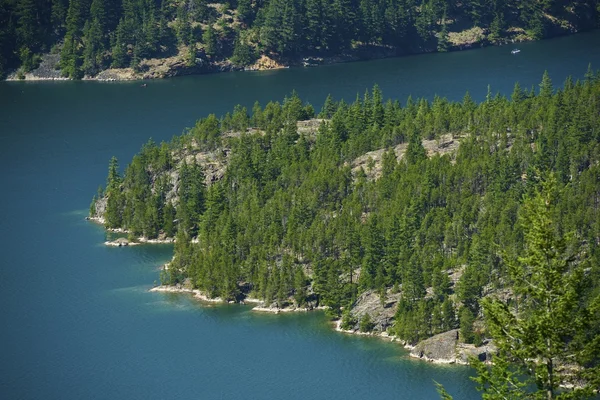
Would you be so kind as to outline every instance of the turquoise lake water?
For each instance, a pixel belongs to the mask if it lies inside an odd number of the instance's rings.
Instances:
[[[103,228],[84,220],[92,196],[106,177],[108,159],[115,154],[125,165],[150,136],[156,141],[167,140],[208,113],[222,114],[238,103],[251,107],[254,101],[280,100],[294,89],[319,109],[327,94],[350,101],[377,82],[386,96],[404,101],[408,95],[432,97],[436,94],[460,100],[467,89],[476,100],[483,100],[489,83],[493,91],[509,95],[516,80],[526,87],[536,86],[546,68],[557,86],[569,75],[582,78],[589,62],[600,69],[600,31],[519,46],[521,53],[512,56],[508,46],[445,54],[434,54],[304,69],[185,77],[147,83],[144,89],[139,83],[41,82],[0,83],[0,210],[0,241],[2,250],[0,288],[2,323],[0,330],[0,399],[379,399],[436,399],[434,380],[444,384],[456,399],[478,399],[467,367],[435,366],[409,359],[401,346],[374,338],[353,337],[334,333],[323,314],[281,315],[257,315],[244,306],[203,307],[185,295],[147,293],[159,276],[158,267],[172,257],[172,247],[165,245],[149,245],[130,248],[105,248]]]

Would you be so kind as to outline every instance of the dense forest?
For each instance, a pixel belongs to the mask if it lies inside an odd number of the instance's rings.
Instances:
[[[281,103],[255,104],[251,113],[239,106],[223,117],[208,116],[169,143],[147,142],[121,175],[116,158],[110,162],[106,188],[100,188],[89,214],[103,217],[107,228],[126,228],[133,237],[177,236],[174,258],[160,278],[166,284],[188,283],[212,296],[235,301],[249,295],[280,307],[310,303],[329,306],[329,313],[347,326],[355,322],[349,312],[360,294],[369,290],[385,298],[388,293],[401,293],[390,332],[410,344],[459,326],[462,341],[474,344],[503,333],[489,320],[487,328],[477,323],[483,315],[495,316],[500,326],[518,326],[519,319],[511,320],[509,309],[514,306],[532,322],[540,309],[536,292],[522,282],[545,284],[545,288],[571,283],[576,291],[556,293],[556,298],[567,298],[570,308],[554,307],[544,319],[568,324],[572,331],[555,333],[570,346],[600,345],[600,75],[589,70],[583,81],[568,80],[556,91],[546,73],[538,88],[524,89],[517,83],[510,98],[489,92],[485,101],[477,105],[467,93],[461,103],[441,98],[386,102],[377,86],[349,104],[328,97],[316,119],[312,105],[303,103],[294,92]],[[455,151],[433,152],[422,144],[437,143],[438,149],[455,142],[461,143]],[[316,123],[314,131],[299,130],[299,120]],[[545,280],[548,265],[556,269],[551,282]],[[584,365],[598,368],[597,353]],[[366,154],[382,155],[357,164]],[[449,277],[459,276],[455,285]],[[369,320],[360,325],[368,330]],[[536,359],[528,353],[522,359]]]
[[[293,60],[305,56],[333,56],[362,49],[380,49],[392,54],[438,51],[513,40],[530,40],[596,28],[600,21],[599,0],[464,0],[245,0],[211,3],[205,0],[0,0],[0,77],[20,65],[20,74],[30,71],[39,64],[41,54],[48,52],[60,53],[59,67],[64,76],[75,78],[94,75],[103,69],[131,67],[136,70],[148,67],[140,64],[143,59],[163,58],[180,55],[188,66],[226,59],[239,68],[251,64],[262,54],[278,60]]]

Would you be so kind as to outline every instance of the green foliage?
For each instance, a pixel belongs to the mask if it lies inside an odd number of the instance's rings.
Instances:
[[[84,74],[93,74],[111,65],[119,68],[138,65],[132,57],[141,59],[169,57],[196,43],[202,30],[202,42],[208,57],[229,58],[237,66],[249,66],[254,58],[262,54],[282,59],[337,55],[344,52],[362,53],[373,49],[384,48],[404,54],[433,51],[446,51],[450,48],[449,33],[480,27],[487,33],[487,43],[500,43],[512,39],[515,30],[525,30],[528,36],[534,39],[596,28],[600,19],[599,7],[582,2],[563,3],[557,0],[534,2],[511,0],[496,1],[468,0],[460,2],[445,0],[418,1],[414,0],[277,0],[261,1],[241,0],[215,7],[206,0],[106,0],[1,0],[0,5],[0,70],[21,65],[26,70],[32,69],[40,54],[56,44],[64,43],[66,48],[61,54],[61,68],[65,76],[80,77]],[[193,67],[192,58],[184,53],[188,66]],[[245,33],[243,38],[236,38],[235,30]]]
[[[481,297],[504,293],[510,301],[503,306],[493,302],[484,307],[507,321],[516,306],[527,316],[536,314],[533,298],[522,277],[535,275],[535,282],[545,283],[540,259],[533,250],[535,218],[517,224],[530,213],[537,172],[555,173],[557,190],[549,216],[555,236],[570,238],[563,243],[548,235],[545,240],[560,254],[580,254],[566,264],[584,270],[587,285],[578,288],[576,307],[568,309],[574,331],[556,330],[569,340],[566,351],[573,348],[584,375],[595,369],[599,360],[589,339],[598,334],[599,252],[596,245],[600,224],[598,199],[600,106],[597,100],[600,82],[592,72],[581,82],[567,81],[562,89],[555,92],[546,77],[539,95],[516,87],[511,100],[490,94],[482,104],[476,104],[467,93],[461,103],[441,99],[383,103],[377,87],[352,103],[327,101],[320,116],[327,118],[313,133],[298,129],[297,122],[315,114],[294,92],[281,103],[255,104],[250,112],[240,105],[220,119],[211,114],[168,144],[146,143],[120,176],[115,160],[111,161],[105,194],[108,204],[105,216],[107,226],[124,228],[136,235],[177,237],[174,259],[162,278],[171,283],[187,281],[211,295],[235,300],[250,292],[269,304],[330,307],[329,314],[349,326],[353,325],[349,308],[361,294],[379,295],[384,305],[389,292],[400,294],[391,331],[411,345],[440,332],[460,327],[463,340],[477,343],[500,334],[489,326],[487,332],[480,329]],[[445,148],[441,140],[452,135],[461,144],[457,151],[445,155],[431,154]],[[368,162],[365,153],[376,150],[381,155]],[[538,333],[521,338],[536,338],[531,345],[541,346]],[[538,320],[517,314],[517,322]],[[561,283],[570,282],[569,274],[559,274]]]
[[[176,34],[179,45],[187,45],[191,44],[190,41],[192,30],[189,18],[187,5],[183,1],[177,9],[176,30]]]
[[[256,55],[254,50],[242,37],[238,36],[235,42],[233,53],[231,60],[235,65],[240,67],[247,66],[253,63],[256,59]]]
[[[352,315],[349,308],[346,308],[342,314],[340,328],[345,330],[349,330],[353,329],[357,322],[356,320]]]
[[[191,67],[195,65],[196,65],[197,53],[196,44],[191,41],[190,40],[191,44],[188,47],[188,49],[186,57],[186,66]]]
[[[445,389],[441,384],[435,381],[434,381],[436,388],[437,391],[440,396],[440,399],[445,400],[453,400],[453,398]]]
[[[84,29],[84,35],[83,39],[84,47],[82,68],[85,73],[89,75],[94,75],[100,71],[104,66],[103,54],[104,48],[102,33],[101,23],[99,19],[96,18],[91,21],[86,22]]]
[[[106,185],[107,207],[105,216],[106,226],[110,228],[117,228],[121,226],[123,213],[124,201],[121,186],[122,179],[119,172],[118,160],[113,156],[109,164],[109,170]]]
[[[525,249],[521,257],[507,259],[514,297],[510,303],[486,298],[483,303],[487,326],[501,353],[494,358],[495,366],[488,370],[479,365],[477,381],[488,398],[497,398],[499,392],[511,392],[511,398],[528,398],[530,385],[535,384],[539,395],[549,399],[558,398],[582,398],[591,396],[595,387],[593,382],[580,381],[576,377],[589,359],[588,351],[598,351],[593,349],[600,341],[600,334],[588,324],[594,322],[586,303],[584,271],[589,262],[573,233],[565,233],[556,219],[556,206],[559,195],[556,177],[551,174],[548,179],[541,182],[534,194],[527,197],[520,220],[525,232]],[[579,386],[566,393],[560,393],[559,386],[576,380]],[[570,370],[569,375],[561,374],[561,370],[566,368]],[[513,369],[522,374],[516,375]],[[580,335],[584,332],[585,340]]]
[[[208,28],[203,32],[202,40],[204,44],[205,53],[210,57],[214,57],[218,56],[219,52],[219,46],[218,37],[213,27],[209,24]]]
[[[438,37],[437,51],[440,52],[444,52],[448,51],[449,46],[448,37],[448,31],[447,24],[443,23],[442,29],[439,34]]]
[[[365,313],[361,319],[360,321],[359,328],[360,332],[367,333],[365,332],[370,332],[374,328],[374,324],[371,320],[370,314],[366,313]]]
[[[465,343],[473,343],[475,340],[475,335],[473,329],[473,324],[475,320],[475,317],[472,311],[467,307],[462,307],[460,314],[460,339]]]
[[[114,45],[112,49],[112,62],[111,66],[114,68],[123,68],[127,66],[128,57],[125,40],[124,26],[122,21],[117,28],[116,39]]]
[[[490,33],[488,36],[488,40],[493,43],[499,43],[504,35],[505,22],[504,17],[502,12],[497,12],[490,26]]]

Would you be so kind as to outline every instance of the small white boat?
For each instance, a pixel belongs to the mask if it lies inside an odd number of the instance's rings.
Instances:
[[[511,54],[515,54],[520,53],[520,50],[518,49],[513,49],[511,52]]]

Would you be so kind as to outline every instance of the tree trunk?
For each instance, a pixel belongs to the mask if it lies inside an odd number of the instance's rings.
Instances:
[[[548,373],[547,384],[547,398],[548,400],[552,400],[553,398],[553,388],[554,384],[553,379],[553,363],[552,358],[549,358],[546,363],[547,373]]]

